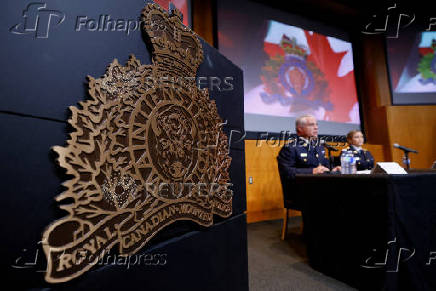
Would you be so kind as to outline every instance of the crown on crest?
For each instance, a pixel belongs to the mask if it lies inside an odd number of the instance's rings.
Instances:
[[[168,12],[163,9],[158,5],[154,3],[149,3],[142,12],[143,28],[149,37],[152,46],[153,58],[153,63],[159,63],[160,69],[176,72],[189,77],[195,77],[198,67],[203,60],[202,46],[196,34],[189,28],[183,25],[182,21],[183,17],[182,13],[171,4]]]
[[[307,49],[297,43],[296,37],[290,38],[285,35],[283,35],[280,44],[281,48],[282,47],[286,54],[295,55],[302,57],[307,57]]]

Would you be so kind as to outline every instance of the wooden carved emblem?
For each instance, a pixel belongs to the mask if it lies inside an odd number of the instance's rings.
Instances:
[[[209,99],[208,90],[197,88],[195,80],[197,69],[203,59],[202,46],[195,33],[181,23],[181,13],[173,8],[169,13],[154,4],[148,4],[142,12],[144,27],[152,47],[152,65],[143,65],[132,55],[126,65],[122,66],[115,60],[110,64],[105,75],[97,80],[89,76],[89,92],[91,99],[80,103],[80,108],[71,106],[72,116],[69,122],[74,129],[65,147],[55,146],[53,150],[59,154],[58,162],[73,178],[63,183],[67,190],[57,197],[57,201],[70,200],[71,204],[59,206],[69,214],[48,226],[43,235],[43,246],[47,259],[47,271],[45,279],[49,282],[65,282],[82,274],[94,266],[96,262],[116,244],[121,256],[129,256],[141,249],[148,241],[166,226],[178,220],[191,220],[203,226],[212,226],[214,214],[224,217],[230,216],[232,211],[232,193],[230,189],[228,169],[232,160],[228,155],[228,140],[222,129],[223,124],[214,102]]]

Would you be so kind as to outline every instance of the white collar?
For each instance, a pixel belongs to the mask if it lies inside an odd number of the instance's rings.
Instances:
[[[299,136],[299,139],[302,139],[304,142],[308,144],[309,142],[309,140],[303,137]]]
[[[317,141],[318,137],[312,139],[310,138],[308,139],[301,136],[299,136],[297,137],[305,142],[305,143],[309,144],[314,141]]]

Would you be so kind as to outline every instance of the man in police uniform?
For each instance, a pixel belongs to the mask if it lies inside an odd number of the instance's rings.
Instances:
[[[325,156],[325,148],[317,144],[318,128],[318,124],[316,118],[311,115],[304,115],[296,119],[296,132],[298,136],[297,141],[289,143],[282,148],[277,158],[278,162],[279,171],[282,182],[295,176],[295,174],[321,174],[329,171],[330,162]],[[332,170],[337,171],[341,167],[337,167]]]

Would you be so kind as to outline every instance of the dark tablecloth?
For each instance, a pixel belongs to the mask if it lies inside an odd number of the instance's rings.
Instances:
[[[418,173],[420,174],[397,175],[297,175],[295,179],[295,194],[303,209],[304,233],[310,265],[316,269],[362,290],[436,290],[436,173]]]

